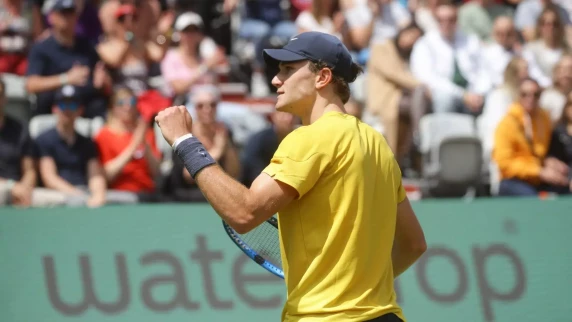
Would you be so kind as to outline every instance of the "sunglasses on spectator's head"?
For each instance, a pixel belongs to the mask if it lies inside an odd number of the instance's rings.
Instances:
[[[200,102],[195,104],[197,108],[202,108],[208,106],[213,107],[211,108],[215,108],[217,106],[217,102]]]
[[[63,111],[75,111],[79,109],[80,105],[78,102],[72,101],[62,101],[57,103],[58,108]]]
[[[133,107],[137,105],[137,100],[135,97],[132,97],[128,98],[119,99],[116,101],[116,105],[121,106],[128,106]]]

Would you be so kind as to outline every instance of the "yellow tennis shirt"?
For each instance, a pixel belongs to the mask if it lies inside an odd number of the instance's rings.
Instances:
[[[369,126],[352,116],[337,112],[328,112],[311,125],[300,127],[288,135],[281,143],[268,166],[263,171],[275,179],[291,186],[298,191],[300,197],[278,213],[281,251],[287,291],[287,299],[282,314],[282,321],[337,321],[364,321],[392,312],[405,321],[401,309],[396,302],[391,256],[396,220],[397,204],[405,199],[405,192],[401,184],[401,173],[393,154],[382,135]]]

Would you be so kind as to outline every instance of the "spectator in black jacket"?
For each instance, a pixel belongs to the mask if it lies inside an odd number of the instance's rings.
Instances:
[[[552,135],[551,143],[549,151],[549,155],[554,157],[572,167],[572,93],[569,94],[560,119],[555,125]],[[570,171],[570,189],[572,192],[572,171]]]

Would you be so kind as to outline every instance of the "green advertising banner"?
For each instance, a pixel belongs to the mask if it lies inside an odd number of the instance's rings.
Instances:
[[[99,209],[67,208],[21,210],[0,208],[0,322],[98,321],[123,322],[163,321],[247,321],[254,322],[279,321],[285,294],[283,282],[247,259],[225,234],[220,219],[208,205],[144,205],[127,207],[111,206]],[[572,199],[552,200],[495,200],[480,200],[468,203],[458,200],[416,202],[414,207],[425,230],[429,249],[419,262],[395,282],[397,291],[408,321],[434,322],[447,321],[477,322],[484,321],[515,322],[529,321],[572,322],[572,316]]]

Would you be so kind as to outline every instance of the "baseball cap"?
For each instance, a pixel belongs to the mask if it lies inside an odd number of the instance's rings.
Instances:
[[[290,39],[288,43],[280,49],[265,49],[263,53],[265,61],[271,67],[277,68],[280,62],[291,62],[305,60],[309,60],[315,62],[323,62],[332,70],[334,74],[341,77],[348,82],[353,82],[357,76],[352,71],[352,57],[349,51],[337,36],[325,33],[312,31],[298,34]]]
[[[175,30],[179,31],[183,31],[184,30],[190,26],[195,26],[199,28],[203,28],[203,21],[200,15],[197,14],[193,12],[186,12],[182,14],[177,18],[174,26]]]
[[[74,0],[49,0],[44,3],[44,5],[42,8],[43,13],[47,13],[57,11],[61,11],[71,9],[76,9],[76,5]]]
[[[63,109],[70,109],[74,110],[78,108],[81,102],[81,98],[77,90],[74,86],[70,85],[66,85],[56,91],[54,98],[55,104],[59,106]]]

